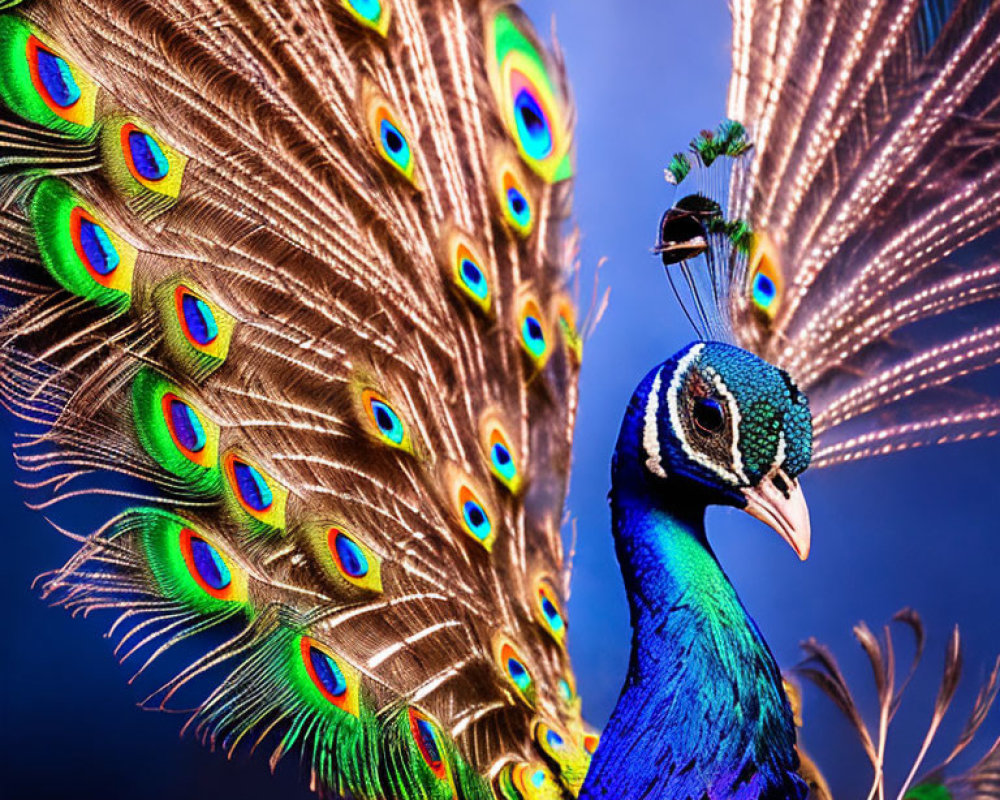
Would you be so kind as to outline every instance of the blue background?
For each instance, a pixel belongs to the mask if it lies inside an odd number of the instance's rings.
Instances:
[[[586,717],[601,726],[614,705],[627,662],[629,635],[625,601],[608,530],[608,463],[625,403],[646,370],[684,345],[692,334],[671,297],[658,262],[649,253],[659,215],[672,198],[661,173],[669,158],[701,127],[712,127],[723,116],[729,69],[729,16],[724,2],[560,3],[530,0],[526,7],[543,32],[552,11],[559,13],[558,35],[567,57],[579,111],[576,213],[583,232],[583,285],[588,291],[596,262],[608,257],[601,281],[612,288],[610,309],[586,349],[570,509],[579,531],[570,613],[570,643]],[[906,772],[929,717],[946,638],[953,623],[961,623],[966,649],[966,673],[947,732],[954,735],[983,675],[1000,647],[1000,533],[995,506],[1000,493],[1000,443],[992,440],[907,454],[808,474],[802,482],[812,511],[814,544],[811,560],[803,565],[772,532],[739,512],[712,511],[709,534],[728,572],[783,666],[797,662],[799,640],[814,635],[834,646],[863,699],[871,700],[866,663],[849,632],[859,618],[878,626],[901,606],[912,605],[922,613],[931,633],[923,674],[914,683],[889,752],[897,762],[896,779]],[[0,729],[0,793],[14,800],[210,797],[311,798],[299,783],[292,758],[271,779],[262,758],[229,762],[176,735],[183,718],[136,710],[142,691],[125,683],[132,670],[112,658],[110,641],[101,638],[109,619],[73,620],[63,611],[48,609],[28,587],[36,574],[62,564],[74,548],[25,509],[9,456],[1,460],[0,483],[7,509],[3,533],[8,555],[0,562],[0,599],[7,610],[0,644],[3,684]],[[870,778],[859,746],[828,700],[806,693],[806,740],[840,797],[865,796]],[[995,712],[983,734],[984,743],[1000,734],[1000,712]]]

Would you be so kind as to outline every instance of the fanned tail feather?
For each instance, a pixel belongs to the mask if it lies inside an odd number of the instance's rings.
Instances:
[[[80,497],[107,496],[119,505],[112,520],[81,540],[80,552],[44,582],[44,595],[75,613],[112,610],[120,657],[136,660],[141,675],[180,641],[206,642],[206,652],[150,694],[146,704],[161,708],[216,680],[196,705],[187,730],[225,752],[270,747],[272,764],[295,750],[318,794],[358,798],[557,798],[578,790],[596,740],[583,727],[564,642],[562,520],[581,344],[571,286],[576,240],[567,236],[573,112],[559,56],[545,51],[519,9],[490,2],[225,4],[33,0],[0,18],[0,253],[6,312],[0,324],[0,402],[26,425],[14,450],[34,506],[47,510]]]
[[[697,189],[726,210],[705,222],[706,243],[678,224],[670,254],[698,261],[669,268],[687,276],[702,334],[727,338],[788,370],[811,399],[819,466],[931,444],[995,435],[1000,333],[989,321],[1000,300],[1000,270],[994,257],[1000,240],[1000,113],[995,87],[1000,83],[1000,5],[994,0],[838,0],[834,2],[769,3],[744,0],[733,4],[734,40],[728,114],[749,131],[741,167],[726,171],[728,189]],[[692,158],[679,153],[668,168],[668,181],[686,181]],[[745,254],[732,246],[739,225],[752,232],[752,245]],[[713,134],[692,140],[696,161]],[[668,214],[680,218],[689,212],[680,201]],[[713,137],[721,142],[728,122]]]

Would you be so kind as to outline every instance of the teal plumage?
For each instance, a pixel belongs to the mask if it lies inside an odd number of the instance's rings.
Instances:
[[[793,712],[771,653],[716,561],[699,520],[708,504],[736,505],[765,520],[805,557],[809,530],[795,479],[813,459],[825,464],[874,453],[870,438],[821,438],[919,387],[932,389],[989,359],[993,331],[956,339],[963,358],[924,380],[916,366],[943,351],[920,347],[905,373],[864,356],[877,337],[864,321],[917,300],[880,294],[877,269],[852,237],[875,235],[839,204],[824,209],[858,269],[856,298],[842,308],[850,334],[810,333],[825,286],[813,280],[834,260],[800,259],[813,194],[826,191],[885,214],[910,209],[911,163],[880,196],[851,193],[873,154],[853,149],[835,186],[821,157],[773,131],[821,112],[781,93],[780,53],[809,45],[797,6],[739,4],[731,113],[752,127],[754,145],[739,122],[703,134],[668,169],[682,188],[724,168],[730,195],[698,192],[676,203],[657,248],[693,282],[717,281],[693,312],[751,352],[700,341],[651,373],[633,398],[614,463],[615,537],[632,602],[637,647],[621,707],[601,748],[582,721],[566,648],[567,567],[560,536],[582,344],[572,293],[575,239],[568,235],[574,109],[558,53],[548,53],[518,9],[491,2],[292,1],[285,3],[29,0],[0,17],[0,237],[3,287],[17,300],[0,324],[0,397],[29,427],[17,459],[33,475],[32,500],[42,510],[107,493],[129,506],[82,540],[78,554],[42,582],[44,595],[74,612],[114,609],[120,654],[147,667],[175,644],[201,653],[146,699],[159,708],[215,679],[185,729],[225,753],[257,748],[300,759],[317,794],[358,798],[553,798],[671,792],[690,797],[801,797],[821,781],[800,766]],[[942,138],[961,113],[990,125],[997,111],[974,92],[995,74],[997,9],[961,3],[903,19],[920,44],[890,39],[888,56],[908,58],[892,99],[953,57],[981,56],[964,100],[943,116]],[[978,398],[969,410],[886,429],[879,450],[970,427],[989,434],[994,407]],[[996,274],[960,268],[950,284],[976,298],[992,296]],[[954,783],[991,796],[996,750]],[[859,385],[843,384],[828,360],[838,346],[854,348]],[[804,345],[787,350],[793,313],[769,308],[772,298],[804,315]],[[907,275],[973,236],[960,225]],[[786,25],[779,47],[750,52],[756,34]],[[975,212],[976,236],[996,229],[996,212]],[[848,100],[839,141],[857,147]],[[636,722],[635,709],[672,721],[667,730]],[[966,305],[959,299],[920,307],[917,317]],[[855,24],[825,9],[828,32]],[[899,130],[891,113],[870,139]],[[941,174],[965,186],[966,167]],[[633,757],[639,733],[649,759]]]

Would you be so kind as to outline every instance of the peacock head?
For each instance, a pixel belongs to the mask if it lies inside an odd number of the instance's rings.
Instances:
[[[633,438],[629,451],[639,454],[646,481],[670,498],[688,498],[702,505],[719,504],[739,507],[764,522],[782,536],[803,560],[808,556],[810,541],[809,515],[797,478],[809,465],[812,451],[812,421],[808,401],[786,372],[735,346],[716,342],[700,342],[690,345],[648,375],[632,397],[632,424],[623,428],[623,434]]]

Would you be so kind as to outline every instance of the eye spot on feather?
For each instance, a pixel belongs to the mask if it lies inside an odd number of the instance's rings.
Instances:
[[[120,116],[107,119],[101,128],[101,149],[104,171],[115,188],[125,196],[134,210],[147,214],[167,208],[179,197],[187,158],[154,134],[145,123],[133,118]]]
[[[570,744],[566,735],[547,722],[539,720],[535,725],[534,738],[545,754],[562,768],[568,761],[574,748]]]
[[[226,557],[221,550],[189,528],[184,528],[180,534],[180,550],[191,576],[202,590],[215,599],[229,601],[234,599],[234,590],[233,571]]]
[[[340,521],[312,520],[293,526],[291,532],[295,541],[302,549],[297,552],[302,564],[311,570],[318,570],[334,595],[339,598],[361,598],[366,593],[382,593],[381,568],[381,559],[352,527]]]
[[[453,244],[452,261],[452,274],[455,284],[462,294],[470,300],[484,312],[489,313],[492,305],[492,293],[489,280],[483,262],[473,250],[471,246],[462,239],[456,237]]]
[[[360,546],[346,534],[336,528],[331,528],[329,532],[330,548],[336,559],[338,567],[346,577],[357,580],[365,577],[369,571],[368,560]]]
[[[169,172],[170,166],[165,154],[159,142],[150,134],[140,130],[133,125],[127,125],[122,128],[123,149],[131,169],[138,179],[142,179],[151,183],[164,179]]]
[[[75,206],[71,212],[70,227],[72,240],[81,262],[90,273],[94,280],[106,286],[111,283],[107,279],[118,267],[121,262],[121,258],[109,233],[96,219],[80,206]]]
[[[519,188],[515,186],[509,186],[506,191],[507,208],[513,223],[518,230],[524,230],[530,227],[531,219],[531,210],[528,202],[526,198]]]
[[[517,696],[530,707],[534,707],[537,698],[534,680],[525,660],[506,636],[501,635],[496,638],[494,653],[501,673],[506,681],[514,690]]]
[[[76,137],[85,137],[94,125],[97,87],[86,73],[67,59],[24,19],[8,14],[0,15],[0,93],[0,102],[19,116],[35,124]]]
[[[586,733],[583,738],[583,745],[586,752],[591,755],[595,754],[600,742],[600,735],[593,733]]]
[[[511,167],[504,167],[500,171],[499,199],[505,221],[514,232],[523,238],[528,236],[533,229],[534,219],[531,197],[523,182]]]
[[[479,299],[484,299],[488,292],[488,287],[485,280],[485,277],[476,262],[470,258],[464,257],[460,263],[461,277],[464,285]]]
[[[405,172],[412,158],[408,143],[399,129],[388,119],[382,119],[380,125],[380,139],[385,153],[400,170]]]
[[[370,136],[379,154],[385,162],[402,175],[415,187],[419,188],[415,156],[410,138],[398,115],[372,84],[366,83],[363,90],[367,111],[367,117]]]
[[[362,405],[367,418],[371,425],[373,434],[383,443],[395,448],[410,451],[412,447],[407,429],[399,415],[390,404],[388,400],[374,390],[367,389],[362,391]]]
[[[300,637],[298,648],[302,665],[309,680],[321,700],[340,710],[357,717],[359,712],[359,684],[357,672],[331,652],[327,647],[312,637],[304,635]]]
[[[343,6],[360,23],[374,30],[382,36],[386,35],[390,19],[390,8],[388,0],[340,0]]]
[[[519,139],[529,158],[541,160],[551,153],[553,142],[548,116],[528,86],[523,86],[517,92],[514,102],[516,126]],[[515,70],[511,75],[515,82],[527,82],[527,78]]]
[[[303,644],[307,646],[308,669],[317,686],[327,699],[335,703],[342,699],[347,690],[346,680],[335,660],[317,647],[313,646],[303,639]]]
[[[136,530],[153,580],[164,597],[206,614],[242,611],[249,613],[247,574],[236,562],[223,544],[210,534],[201,531],[186,519],[160,509],[140,508],[125,512],[123,524]]]
[[[440,780],[447,780],[449,776],[448,772],[447,763],[444,758],[439,732],[436,726],[425,714],[411,707],[408,711],[409,726],[412,737],[424,762],[428,766],[435,777]]]
[[[761,233],[755,236],[754,248],[750,258],[749,279],[749,292],[752,305],[760,315],[769,321],[774,319],[780,305],[783,282],[777,251],[773,243],[766,234]]]
[[[205,424],[201,415],[192,405],[172,392],[167,391],[162,394],[160,402],[162,417],[170,437],[177,451],[186,459],[200,466],[209,466],[210,452],[207,447],[208,441]]]
[[[137,435],[146,452],[164,469],[187,482],[192,489],[201,492],[218,491],[219,477],[217,455],[219,427],[204,415],[184,393],[156,371],[146,367],[135,376],[132,389],[133,409]]]
[[[69,292],[117,312],[126,310],[131,303],[132,282],[137,251],[111,230],[68,185],[57,179],[44,179],[32,195],[29,213],[41,259],[51,277]]]
[[[209,304],[195,294],[185,286],[178,286],[176,290],[176,300],[178,307],[178,318],[181,323],[183,331],[191,344],[199,348],[204,348],[217,340],[219,333],[219,328],[214,314]]]
[[[249,459],[232,451],[227,451],[223,458],[223,471],[226,479],[227,497],[231,509],[242,519],[250,523],[251,528],[258,533],[283,532],[285,527],[285,512],[288,492],[286,488]]]
[[[505,800],[551,800],[564,797],[564,791],[549,770],[540,763],[520,763],[505,765],[496,778],[496,794]]]
[[[767,310],[776,299],[777,289],[773,280],[764,271],[758,271],[754,277],[753,286],[753,299],[755,304],[762,310]]]
[[[538,303],[532,299],[528,299],[522,305],[519,318],[519,329],[521,344],[524,351],[534,364],[536,368],[541,368],[545,363],[549,354],[548,335]]]
[[[41,43],[36,37],[31,36],[28,45],[28,56],[35,85],[40,95],[61,116],[81,99],[82,93],[68,62]]]
[[[273,494],[267,481],[261,473],[252,465],[230,454],[227,463],[227,473],[230,477],[231,483],[238,497],[247,510],[255,512],[264,512],[270,509],[273,504]]]
[[[235,327],[235,319],[225,311],[207,298],[201,291],[185,281],[170,280],[160,285],[155,289],[153,297],[163,332],[163,346],[167,356],[179,370],[190,378],[198,381],[219,367],[226,359]]]
[[[458,502],[461,518],[465,531],[474,539],[490,550],[495,535],[491,519],[485,507],[476,494],[468,486],[462,485],[458,493]]]
[[[495,418],[488,415],[484,420],[481,426],[482,436],[482,444],[492,473],[497,480],[512,493],[516,493],[520,490],[522,482],[521,472],[514,454],[514,449],[508,436],[499,421]]]
[[[78,244],[82,263],[93,273],[96,279],[104,278],[112,273],[117,267],[120,262],[120,257],[107,231],[83,210],[78,207],[75,211],[74,242]]]
[[[487,29],[487,62],[488,72],[505,126],[517,146],[521,158],[548,183],[571,177],[572,169],[569,154],[571,138],[565,122],[565,105],[558,92],[540,48],[534,41],[534,36],[519,25],[513,14],[503,9],[489,21]]]
[[[546,631],[558,644],[563,645],[565,641],[566,631],[566,625],[559,600],[551,584],[546,579],[540,579],[536,586],[535,603],[536,617]]]
[[[198,461],[198,456],[205,448],[207,440],[204,426],[197,412],[188,404],[172,393],[166,393],[162,400],[164,418],[176,446],[186,457],[193,461]]]

